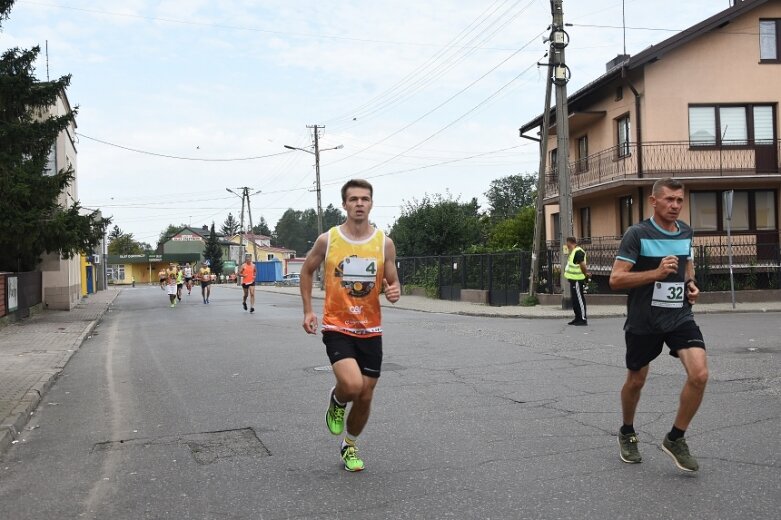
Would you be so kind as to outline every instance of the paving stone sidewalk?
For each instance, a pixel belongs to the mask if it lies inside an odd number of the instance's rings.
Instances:
[[[4,452],[12,443],[16,442],[42,398],[55,381],[71,357],[91,334],[102,316],[109,308],[121,290],[113,288],[84,297],[72,311],[45,310],[27,319],[0,328],[0,453]]]

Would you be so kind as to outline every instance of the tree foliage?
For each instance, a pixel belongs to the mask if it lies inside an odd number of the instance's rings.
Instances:
[[[144,246],[135,240],[132,233],[125,233],[120,230],[117,225],[109,235],[110,239],[108,246],[108,253],[112,255],[141,254],[145,252]]]
[[[448,194],[446,198],[439,193],[432,196],[426,195],[420,200],[414,199],[405,203],[402,208],[401,215],[394,223],[389,234],[393,238],[399,256],[423,256],[459,253],[476,244],[480,244],[482,240],[479,206],[476,197],[466,204]]]
[[[535,206],[537,180],[535,174],[527,174],[523,175],[512,175],[491,181],[489,190],[484,194],[488,200],[488,212],[490,217],[493,222],[514,218],[523,207]]]
[[[240,224],[230,212],[221,227],[220,230],[221,233],[226,236],[232,236],[238,233],[240,229]]]
[[[187,224],[182,224],[178,225],[169,224],[166,229],[162,231],[158,240],[158,247],[161,247],[163,243],[171,239],[177,232],[183,228],[188,227]]]
[[[71,81],[69,76],[41,83],[35,78],[33,65],[40,51],[38,46],[28,50],[16,48],[5,51],[0,58],[0,200],[0,270],[17,271],[34,270],[44,253],[56,253],[66,258],[82,253],[92,253],[101,241],[110,219],[98,217],[97,211],[85,214],[77,200],[69,204],[60,202],[60,195],[73,183],[75,176],[72,166],[55,172],[49,158],[59,134],[67,129],[75,119],[76,109],[65,115],[53,115],[49,112]],[[8,17],[13,2],[0,2],[0,22]]]
[[[212,222],[209,235],[205,243],[203,255],[205,260],[209,260],[211,272],[218,275],[223,273],[223,262],[222,258],[223,254],[222,249],[219,244],[218,236],[215,230],[215,224]]]
[[[276,224],[273,236],[275,245],[295,250],[298,257],[305,255],[312,246],[318,235],[317,214],[316,209],[307,209],[303,211],[299,211],[291,209],[287,210]],[[341,224],[344,220],[343,212],[330,203],[323,211],[322,223],[324,232],[334,226]]]
[[[514,217],[500,221],[494,225],[490,232],[488,243],[489,248],[496,250],[518,249],[527,251],[531,250],[534,233],[535,208],[531,206],[527,206],[519,211]]]
[[[267,222],[262,215],[259,223],[254,225],[252,231],[253,234],[266,236],[271,238],[272,232],[269,227]]]

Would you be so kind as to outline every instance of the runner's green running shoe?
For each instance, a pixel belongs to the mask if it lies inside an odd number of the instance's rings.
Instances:
[[[699,467],[697,460],[689,453],[688,445],[683,437],[680,438],[675,441],[671,441],[666,434],[662,444],[662,450],[666,453],[673,459],[676,466],[683,471],[692,472],[698,471]]]
[[[357,449],[353,446],[344,446],[341,451],[341,456],[344,464],[344,468],[346,471],[355,472],[362,471],[365,467],[364,463],[357,455]]]
[[[329,405],[325,414],[325,420],[329,430],[332,435],[340,435],[344,429],[344,417],[346,406],[341,406],[335,402],[334,395],[335,387],[333,387],[329,393]]]
[[[619,432],[618,437],[618,442],[620,449],[620,457],[623,462],[632,464],[641,462],[642,458],[639,452],[638,445],[639,442],[636,433],[623,434]]]

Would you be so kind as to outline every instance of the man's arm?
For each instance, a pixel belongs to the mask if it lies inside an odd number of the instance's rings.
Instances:
[[[395,245],[389,237],[385,237],[383,285],[384,291],[386,298],[389,302],[394,303],[400,299],[401,289],[396,264],[396,254]]]
[[[315,334],[317,330],[317,318],[312,308],[312,292],[313,274],[325,259],[328,242],[328,237],[327,233],[323,233],[317,239],[313,247],[308,254],[302,267],[300,273],[300,281],[299,286],[302,299],[304,316],[303,325],[304,330],[310,334]]]
[[[695,274],[693,261],[690,257],[688,260],[687,258],[686,274],[686,278],[687,300],[691,305],[694,305],[700,293],[700,291],[696,284]]]
[[[677,257],[673,255],[663,258],[657,268],[652,270],[633,272],[630,271],[633,266],[631,262],[619,259],[615,259],[609,280],[609,284],[612,290],[630,289],[658,281],[664,280],[668,276],[677,272]]]

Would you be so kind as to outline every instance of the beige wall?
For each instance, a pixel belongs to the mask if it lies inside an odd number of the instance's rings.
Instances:
[[[759,18],[781,18],[781,2],[776,1],[761,6],[725,26],[677,48],[654,63],[645,66],[645,102],[648,108],[643,113],[643,141],[688,141],[688,107],[690,103],[732,103],[767,102],[778,103],[781,96],[781,64],[759,64]],[[776,135],[781,135],[777,116]]]
[[[80,254],[70,259],[61,259],[58,254],[44,255],[40,268],[42,273],[43,302],[46,307],[53,309],[70,310],[81,300],[81,259]],[[76,158],[77,154],[74,141],[76,124],[72,124],[58,136],[55,146],[55,169],[60,170],[72,166],[74,170],[74,181],[63,191],[58,200],[59,204],[65,207],[71,206],[78,198],[78,184],[76,175],[77,169]],[[60,95],[51,111],[53,115],[60,116],[66,114],[71,110],[66,96]]]

